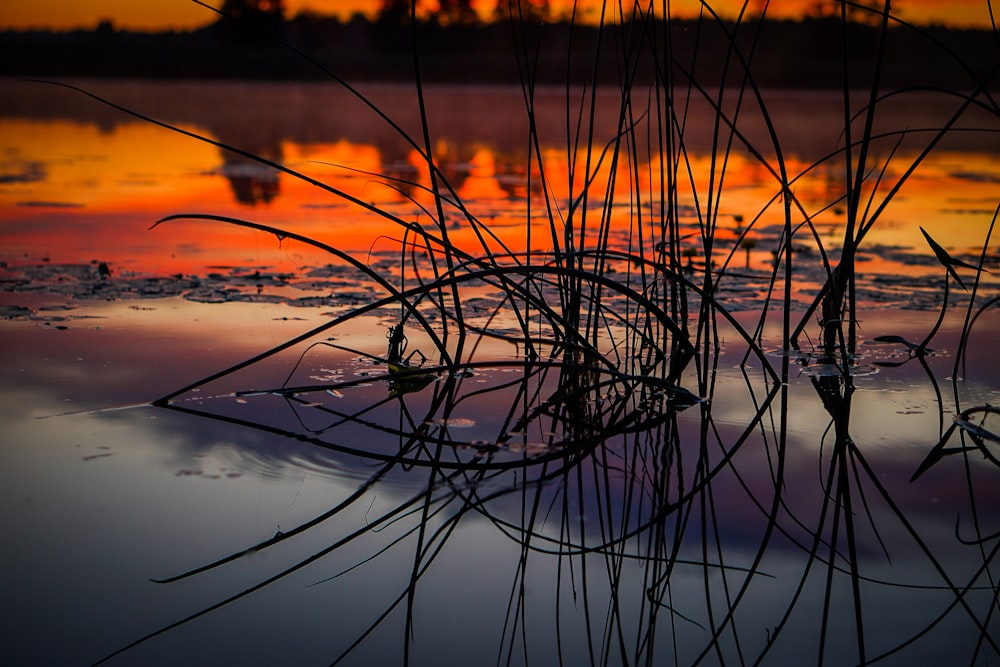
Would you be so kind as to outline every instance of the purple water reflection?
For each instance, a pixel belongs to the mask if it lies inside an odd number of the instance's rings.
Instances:
[[[540,484],[562,459],[481,475],[469,471],[438,487],[425,520],[419,510],[384,519],[450,471],[399,465],[371,483],[383,461],[344,453],[338,446],[389,452],[400,437],[355,421],[332,427],[330,414],[310,424],[310,408],[271,395],[265,403],[230,393],[286,377],[299,353],[277,357],[174,400],[177,406],[272,426],[298,425],[298,432],[334,444],[334,448],[172,409],[124,406],[149,401],[281,343],[325,320],[288,307],[263,304],[196,304],[171,299],[80,308],[66,330],[27,320],[6,321],[1,330],[6,351],[4,519],[18,537],[5,548],[9,570],[20,573],[7,598],[19,601],[9,653],[22,663],[90,660],[217,601],[361,530],[360,535],[312,565],[223,610],[152,640],[123,656],[123,663],[168,664],[193,653],[213,661],[272,661],[293,654],[305,661],[329,661],[350,645],[407,586],[419,528],[455,527],[433,538],[441,553],[417,587],[413,657],[418,663],[447,662],[457,649],[493,659],[510,639],[502,628],[510,593],[526,586],[523,634],[532,659],[555,660],[552,620],[561,618],[564,659],[586,657],[585,618],[574,588],[602,618],[612,598],[622,607],[619,623],[642,628],[645,590],[666,584],[664,564],[674,562],[668,587],[678,635],[663,630],[663,651],[691,661],[704,645],[706,584],[717,608],[726,608],[719,563],[726,563],[728,586],[740,586],[758,548],[766,554],[736,612],[744,651],[758,651],[787,608],[808,562],[805,552],[819,518],[832,443],[824,431],[829,419],[807,375],[793,376],[789,388],[783,502],[764,548],[776,463],[771,427],[749,429],[754,395],[766,400],[766,386],[739,373],[736,344],[721,358],[709,412],[696,405],[676,413],[676,449],[657,452],[661,431],[614,437],[601,449]],[[908,480],[938,436],[938,397],[926,372],[912,362],[859,379],[850,429],[855,443],[893,503],[889,505],[871,482],[860,482],[868,507],[856,510],[855,535],[871,651],[892,649],[926,627],[956,599],[944,586],[974,587],[964,597],[975,611],[990,605],[980,550],[957,541],[974,535],[963,458],[950,456],[913,484]],[[771,660],[795,659],[814,652],[826,566],[819,560],[783,631],[791,634],[768,654]],[[965,404],[996,400],[997,338],[992,313],[969,342],[969,371],[956,386]],[[289,531],[362,490],[360,499],[333,518],[297,537],[186,581],[157,585],[147,580],[179,573]],[[978,631],[967,613],[958,608],[899,657],[965,655]],[[300,368],[305,377],[326,372],[320,383],[384,369],[352,354],[325,347]],[[398,608],[347,662],[398,661],[404,616]],[[477,439],[495,435],[503,391],[464,404],[458,429]],[[420,425],[432,386],[387,402],[383,414],[361,415],[382,426]],[[714,472],[710,513],[671,510],[681,491],[657,485],[658,474],[689,489],[700,483],[699,459]],[[983,533],[997,529],[985,509],[998,502],[995,467],[972,455],[970,465]],[[376,379],[327,399],[353,414],[389,397],[390,386]],[[350,329],[323,332],[379,356],[385,344],[383,320],[368,320]],[[588,559],[587,573],[565,571],[582,565],[581,557],[549,553],[579,543],[595,547],[637,528],[641,536]],[[504,382],[511,373],[489,364],[463,380],[461,395]],[[925,331],[932,315],[914,315],[912,328],[892,318],[867,323],[915,340]],[[943,353],[926,360],[950,408],[952,356]],[[831,626],[849,628],[853,610],[837,585]],[[893,346],[871,345],[872,360],[896,359]],[[851,646],[833,646],[828,655],[834,661],[850,660]],[[535,531],[526,557],[517,535],[528,525]],[[940,347],[953,349],[956,322],[950,320]],[[488,360],[510,360],[495,348],[483,350]],[[521,453],[510,452],[484,461],[517,461]],[[615,598],[604,566],[614,567]],[[700,436],[709,415],[714,436]],[[460,452],[444,452],[441,461],[457,461]],[[923,540],[915,543],[900,515]],[[61,642],[44,641],[57,628]]]

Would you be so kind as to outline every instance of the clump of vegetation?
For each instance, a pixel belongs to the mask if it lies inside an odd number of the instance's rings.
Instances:
[[[557,599],[569,587],[583,611],[559,608],[560,622],[575,624],[593,662],[652,663],[669,656],[678,661],[758,662],[789,649],[806,587],[816,585],[822,613],[806,650],[812,658],[843,654],[849,634],[849,661],[864,663],[909,649],[909,638],[888,645],[874,634],[865,596],[872,587],[924,586],[924,582],[887,582],[865,572],[858,544],[863,534],[889,557],[895,547],[881,536],[887,525],[939,575],[943,616],[957,609],[971,617],[971,660],[999,653],[991,617],[978,617],[965,598],[968,589],[924,543],[851,436],[851,414],[863,343],[859,327],[864,307],[856,293],[856,254],[909,178],[969,108],[1000,112],[985,80],[970,69],[962,90],[938,91],[954,100],[954,116],[940,127],[875,131],[880,105],[911,91],[882,87],[887,47],[897,35],[920,36],[945,59],[953,54],[929,33],[899,20],[885,4],[840,3],[838,48],[844,121],[842,144],[808,169],[839,165],[839,194],[826,207],[843,209],[842,238],[831,248],[816,223],[826,210],[811,210],[797,197],[779,126],[773,123],[755,63],[767,16],[723,21],[706,2],[700,23],[727,36],[714,86],[696,76],[704,44],[678,50],[669,17],[639,5],[598,22],[591,82],[599,82],[608,55],[617,62],[618,126],[611,136],[598,136],[594,115],[597,86],[565,84],[564,148],[570,169],[567,198],[560,198],[545,165],[535,103],[541,35],[512,2],[508,18],[528,123],[527,189],[526,222],[540,209],[547,223],[545,240],[530,238],[525,252],[513,252],[458,194],[439,165],[422,102],[422,45],[414,27],[410,53],[423,123],[416,137],[403,132],[385,108],[369,107],[420,155],[429,187],[385,176],[387,185],[431,195],[419,223],[351,196],[283,164],[180,128],[171,129],[298,178],[399,227],[400,273],[390,278],[338,247],[284,228],[204,213],[172,215],[156,224],[187,218],[253,229],[326,251],[382,290],[384,297],[337,316],[318,329],[159,399],[157,405],[287,436],[375,464],[355,493],[316,519],[165,582],[205,573],[258,550],[276,548],[357,504],[394,469],[418,470],[426,479],[420,491],[333,544],[231,597],[138,640],[117,653],[252,593],[393,523],[409,520],[401,536],[375,551],[412,543],[415,552],[409,581],[362,636],[338,649],[343,660],[397,609],[405,609],[404,657],[408,658],[417,585],[466,514],[485,514],[522,549],[497,659],[512,662],[527,645],[525,582],[529,561],[551,557],[567,575],[555,583]],[[787,495],[789,380],[804,372],[831,424],[819,463],[821,492],[814,508],[795,507]],[[286,406],[296,418],[251,421],[219,410],[192,409],[177,400],[191,390],[303,346],[283,383],[239,391],[239,398],[261,402],[260,416]],[[385,356],[355,350],[376,369],[362,377],[305,384],[298,371],[314,353],[351,349],[319,337],[372,313],[392,314]],[[781,232],[761,308],[749,322],[719,294],[743,276],[731,266],[745,250],[747,269],[764,221],[777,220]],[[738,151],[748,153],[773,180],[773,198],[745,217],[726,213],[728,165]],[[990,253],[989,234],[977,263],[957,261],[929,235],[926,241],[947,274],[940,318],[948,311],[950,282],[968,291],[967,338],[981,312],[996,305],[976,292]],[[711,409],[722,350],[740,346],[749,416],[736,425],[721,422]],[[974,421],[997,413],[991,406],[965,408],[918,472],[997,440],[990,426]],[[727,555],[729,520],[716,512],[716,486],[726,477],[742,492],[763,526],[737,560]],[[779,541],[800,556],[799,577],[767,620],[746,619],[743,609],[765,584]],[[684,136],[688,110],[695,101],[715,110],[708,168],[694,165]],[[495,402],[498,418],[490,438],[464,439],[463,408],[486,395]],[[811,304],[799,311],[793,297],[799,261],[820,262],[824,279]],[[378,401],[348,410],[338,403],[340,391],[380,379],[389,389]],[[671,583],[682,571],[700,578],[710,592],[700,604],[677,600]],[[519,497],[523,513],[517,526],[491,514],[492,502]],[[887,334],[881,342],[902,344],[922,364],[941,318],[919,344]],[[489,313],[472,312],[467,294],[487,286],[497,296]],[[337,429],[348,426],[379,433],[383,444],[338,440]],[[750,442],[765,461],[763,478],[749,482],[743,477]],[[860,53],[850,34],[860,20],[877,38]],[[451,241],[455,220],[478,240],[474,252]],[[628,239],[613,242],[613,222],[623,208],[629,212]],[[780,349],[764,349],[762,332],[777,319]],[[846,595],[849,628],[831,620],[832,606]],[[768,145],[754,144],[744,128],[752,122],[765,126]],[[608,573],[605,587],[576,572],[598,564]],[[913,158],[898,158],[897,148],[916,137],[923,143]],[[601,525],[588,525],[570,502],[594,508]],[[624,581],[624,565],[638,563],[639,591]],[[479,353],[484,341],[507,346],[508,357]],[[995,567],[995,550],[977,550],[983,572]],[[805,241],[817,251],[800,261],[791,250]],[[420,358],[406,355],[406,340],[420,339]],[[513,368],[513,380],[487,375],[497,367]],[[976,446],[945,447],[958,433]],[[907,631],[917,638],[934,631],[934,623]],[[364,96],[336,73],[325,72],[364,100]],[[614,185],[628,177],[627,202]],[[562,517],[545,527],[547,507]],[[977,522],[977,546],[990,541]],[[325,420],[311,427],[305,412]]]

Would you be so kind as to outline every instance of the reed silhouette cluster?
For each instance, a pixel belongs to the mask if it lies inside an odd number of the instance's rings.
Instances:
[[[921,163],[972,109],[1000,118],[992,93],[1000,60],[994,51],[985,76],[926,31],[898,20],[887,3],[840,3],[837,39],[823,57],[837,63],[843,106],[842,142],[807,170],[833,167],[841,176],[840,192],[820,210],[809,209],[795,194],[800,173],[791,173],[761,85],[775,63],[761,57],[768,19],[724,21],[704,2],[702,16],[681,46],[672,23],[639,6],[594,27],[581,51],[569,26],[564,84],[568,183],[557,185],[546,171],[534,108],[543,38],[511,2],[507,44],[528,119],[525,220],[545,219],[545,234],[514,252],[454,189],[438,162],[425,115],[420,133],[411,136],[394,123],[391,109],[367,108],[401,135],[422,159],[423,182],[370,174],[409,198],[422,215],[414,220],[371,204],[277,161],[125,109],[121,110],[302,180],[398,227],[399,270],[389,276],[332,243],[276,226],[200,212],[174,214],[156,224],[182,219],[247,228],[323,250],[381,291],[382,297],[333,317],[322,326],[159,399],[155,405],[315,445],[371,467],[354,491],[314,519],[163,582],[208,575],[252,553],[289,548],[301,535],[370,503],[380,484],[397,473],[421,481],[405,500],[367,514],[365,523],[259,582],[114,651],[107,660],[359,544],[370,555],[335,576],[346,577],[386,553],[412,550],[408,579],[360,635],[330,646],[331,662],[348,661],[382,626],[399,622],[401,662],[421,661],[414,624],[423,583],[459,526],[475,515],[507,538],[518,554],[492,663],[526,664],[535,653],[573,664],[676,664],[912,660],[944,627],[959,627],[969,664],[997,660],[997,535],[975,493],[985,470],[967,463],[978,451],[997,466],[994,406],[966,404],[958,379],[966,342],[998,298],[980,290],[990,264],[994,215],[977,261],[961,260],[924,232],[942,277],[941,312],[919,342],[888,333],[873,342],[901,346],[906,358],[880,365],[921,364],[941,401],[945,399],[927,362],[942,321],[956,307],[966,310],[950,398],[961,417],[934,442],[913,480],[963,457],[973,535],[957,538],[975,566],[959,568],[936,552],[852,438],[851,417],[857,377],[875,368],[862,360],[864,301],[856,294],[856,254]],[[877,123],[880,105],[914,93],[917,87],[886,88],[893,40],[903,33],[964,73],[966,79],[932,91],[954,102],[953,116],[940,126],[884,128]],[[829,420],[814,486],[790,473],[789,412],[798,399],[788,379],[804,373]],[[743,280],[765,224],[781,227],[759,313],[747,319],[725,290]],[[747,153],[773,180],[773,198],[733,218],[726,167],[736,153]],[[868,600],[901,589],[935,593],[927,620],[885,634]],[[747,415],[735,424],[712,410],[721,362],[737,355]],[[710,163],[694,165],[684,139],[692,102],[714,109]],[[329,339],[344,326],[375,315],[387,325],[384,353]],[[594,120],[596,85],[610,82],[619,93],[617,132],[598,137]],[[553,613],[539,633],[527,592],[541,563],[558,576],[549,582]],[[231,395],[255,405],[252,419],[220,400],[193,407],[184,400],[192,391],[218,383],[235,385]],[[406,52],[420,109],[427,42],[413,22]],[[810,304],[798,309],[795,298],[802,262],[819,263],[824,277]],[[329,355],[349,356],[369,368],[362,376],[314,378]],[[902,552],[921,561],[928,576],[918,581],[894,579],[881,567]],[[240,386],[240,372],[267,364],[279,369],[271,386]],[[368,103],[347,78],[293,46],[287,48]],[[817,223],[835,209],[842,211],[841,235],[832,243]],[[493,419],[470,431],[474,406],[493,405]],[[478,242],[473,251],[451,241],[455,228],[471,231]],[[720,507],[736,496],[750,519],[728,516]],[[752,142],[744,127],[764,125],[767,145]],[[624,212],[629,220],[627,239],[611,224]],[[767,329],[780,332],[777,350],[763,345]],[[859,20],[872,39],[860,45],[854,38]],[[343,398],[360,385],[368,388],[362,401]],[[485,290],[494,296],[487,307],[471,298]],[[589,75],[581,86],[578,67],[587,58]],[[916,142],[920,148],[903,159],[897,151]],[[627,200],[613,185],[627,177]],[[706,79],[703,58],[719,69]]]

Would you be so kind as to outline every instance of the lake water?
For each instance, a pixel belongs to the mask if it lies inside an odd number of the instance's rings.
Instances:
[[[140,114],[287,166],[357,201],[57,86],[4,80],[0,85],[0,183],[2,490],[5,656],[13,664],[89,664],[129,646],[107,664],[377,664],[670,664],[858,662],[859,651],[886,664],[991,664],[998,659],[997,536],[1000,340],[998,241],[989,235],[1000,196],[1000,141],[994,116],[972,113],[943,138],[880,214],[858,253],[859,347],[849,392],[836,366],[805,351],[782,351],[781,313],[773,309],[774,261],[783,229],[781,192],[765,165],[776,159],[759,110],[740,111],[741,135],[728,155],[716,142],[711,107],[692,101],[685,123],[683,185],[671,206],[679,233],[693,250],[707,223],[714,226],[711,266],[727,274],[713,298],[725,304],[708,345],[674,374],[668,361],[648,362],[646,330],[676,343],[687,319],[645,318],[636,311],[677,306],[623,254],[609,263],[602,326],[590,329],[606,367],[569,353],[556,316],[535,320],[535,284],[504,300],[491,276],[457,285],[467,337],[441,312],[451,295],[424,294],[409,315],[373,274],[405,291],[448,271],[448,266],[400,256],[403,229],[386,215],[432,227],[432,183],[419,153],[370,109],[333,85],[297,84],[76,81],[72,84]],[[552,248],[551,219],[562,222],[585,180],[584,155],[567,152],[566,91],[546,88],[536,95],[538,146],[530,145],[522,92],[517,88],[438,87],[427,90],[428,132],[442,175],[482,228],[450,208],[445,229],[453,246],[478,257],[486,246],[508,266]],[[795,195],[817,230],[796,232],[791,311],[803,314],[824,278],[822,253],[836,260],[844,227],[840,96],[816,91],[774,91],[766,99]],[[625,165],[592,167],[589,244],[604,220],[610,248],[655,259],[661,155],[644,144]],[[874,147],[874,209],[958,103],[926,94],[885,103],[876,130],[896,133]],[[286,236],[209,221],[176,220],[148,229],[161,217],[186,213],[238,218],[315,238],[371,267],[372,275]],[[417,103],[410,87],[379,84],[362,89],[411,136],[422,136]],[[594,96],[594,157],[618,132],[618,92],[600,89]],[[967,290],[949,280],[920,229],[958,259],[993,272],[957,267]],[[404,318],[413,368],[400,377],[386,335]],[[540,300],[567,298],[556,283],[574,277],[542,259],[553,281],[536,285]],[[703,244],[686,256],[692,293],[707,263]],[[935,327],[948,280],[950,305],[926,355],[911,350]],[[520,341],[516,311],[527,318],[536,357]],[[950,453],[910,480],[942,441]],[[692,340],[707,337],[691,307]],[[807,323],[804,339],[819,340],[820,325]]]

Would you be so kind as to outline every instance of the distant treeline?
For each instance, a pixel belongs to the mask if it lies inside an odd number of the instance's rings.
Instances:
[[[739,25],[679,20],[598,27],[561,22],[512,25],[507,22],[449,25],[431,21],[417,23],[414,31],[404,23],[358,17],[346,22],[314,15],[303,15],[262,28],[247,29],[228,21],[190,32],[148,33],[118,31],[108,22],[89,32],[0,32],[0,76],[27,76],[255,79],[322,79],[328,75],[284,45],[291,45],[339,76],[349,80],[412,80],[414,72],[413,46],[416,42],[421,78],[426,81],[465,83],[515,83],[530,75],[537,83],[592,82],[619,84],[626,79],[641,82],[655,76],[683,85],[691,75],[700,85],[738,84],[748,64],[756,83],[763,87],[829,88],[843,86],[845,38],[851,86],[866,87],[876,58],[877,28],[864,24],[848,24],[846,31],[836,18],[807,18],[800,21],[745,22]],[[882,80],[886,86],[934,86],[970,91],[982,79],[996,89],[1000,47],[992,31],[893,27],[882,62]],[[733,30],[739,54],[731,49]]]

